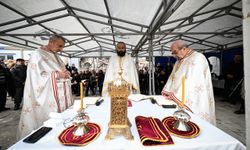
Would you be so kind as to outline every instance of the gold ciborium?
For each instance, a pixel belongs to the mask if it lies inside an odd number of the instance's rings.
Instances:
[[[76,128],[73,133],[76,136],[83,136],[83,135],[88,133],[89,131],[89,126],[88,128],[87,124],[89,120],[89,116],[85,113],[84,109],[80,109],[77,114],[76,117],[75,116],[72,120],[72,122],[76,127]]]
[[[191,116],[186,112],[185,111],[183,107],[179,107],[179,110],[175,111],[173,115],[173,116],[176,120],[176,122],[174,124],[175,129],[179,130],[180,131],[190,131],[191,129],[191,128],[188,124],[187,122],[189,122],[191,118]]]
[[[122,135],[123,136],[127,139],[132,140],[133,138],[132,134],[130,130],[131,124],[127,116],[128,94],[129,95],[131,91],[131,85],[122,78],[122,71],[121,68],[118,72],[118,78],[111,82],[108,87],[108,91],[111,98],[111,104],[110,117],[109,128],[107,134],[105,138],[106,140],[110,140],[114,138],[116,136]]]

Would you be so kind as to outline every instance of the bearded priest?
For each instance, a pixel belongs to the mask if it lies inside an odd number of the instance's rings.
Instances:
[[[108,96],[108,84],[117,78],[118,78],[118,72],[121,68],[122,70],[122,76],[124,80],[125,80],[132,85],[132,90],[133,94],[139,94],[140,92],[139,87],[139,83],[137,70],[134,62],[130,56],[126,54],[126,44],[123,42],[118,42],[116,46],[116,49],[117,55],[112,56],[109,60],[109,62],[106,71],[103,87],[102,96]]]

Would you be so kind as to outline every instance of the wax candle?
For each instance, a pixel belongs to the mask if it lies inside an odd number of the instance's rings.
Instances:
[[[81,80],[80,85],[80,110],[84,109],[83,108],[83,84]]]

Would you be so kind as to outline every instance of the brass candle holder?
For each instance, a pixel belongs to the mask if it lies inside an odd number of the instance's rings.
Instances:
[[[77,126],[74,132],[72,133],[76,136],[83,136],[83,135],[88,133],[90,131],[88,126],[87,125],[87,124],[89,120],[89,116],[85,113],[84,109],[80,109],[77,113],[76,118],[75,116],[72,120],[72,123],[76,126]]]
[[[106,140],[110,140],[114,138],[116,136],[122,135],[123,136],[127,139],[132,140],[133,138],[132,134],[130,130],[131,124],[127,116],[128,95],[130,94],[131,90],[131,85],[122,78],[122,72],[121,68],[118,72],[118,78],[109,84],[108,89],[109,94],[111,98],[111,104],[109,128],[107,134],[105,138]]]
[[[190,131],[191,129],[191,128],[188,124],[187,122],[189,122],[191,118],[191,116],[182,108],[184,107],[179,107],[179,110],[175,111],[173,115],[173,116],[176,120],[176,122],[174,124],[175,129],[179,130],[180,131]]]

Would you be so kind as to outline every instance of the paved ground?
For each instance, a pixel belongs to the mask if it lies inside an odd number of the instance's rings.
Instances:
[[[233,113],[235,110],[239,108],[239,104],[233,105],[230,104],[226,102],[222,102],[220,97],[216,96],[216,109],[217,123],[217,127],[234,137],[240,141],[245,145],[246,141],[245,134],[245,115],[237,115]],[[16,133],[20,115],[21,110],[15,111],[13,110],[14,106],[13,102],[9,99],[7,100],[7,104],[6,106],[11,108],[11,110],[0,112],[0,150],[4,150],[6,149],[15,143],[16,143]]]

